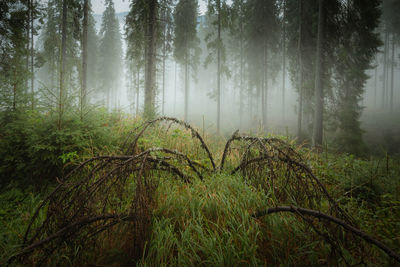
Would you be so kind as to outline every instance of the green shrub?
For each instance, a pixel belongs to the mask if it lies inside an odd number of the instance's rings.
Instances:
[[[71,113],[66,114],[63,121],[61,130],[57,126],[57,118],[48,114],[36,113],[13,113],[3,114],[0,118],[0,184],[4,185],[12,181],[22,184],[30,184],[41,185],[46,182],[50,181],[56,177],[61,177],[71,168],[74,161],[79,161],[83,158],[97,154],[101,151],[114,151],[119,136],[115,134],[116,131],[112,129],[118,120],[114,118],[106,113],[99,111],[95,111],[82,120],[77,116]]]

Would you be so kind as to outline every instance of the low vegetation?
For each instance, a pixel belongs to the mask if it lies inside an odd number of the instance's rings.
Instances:
[[[399,263],[400,239],[400,166],[398,158],[360,159],[350,155],[339,155],[326,152],[316,153],[286,137],[272,136],[247,136],[237,132],[227,139],[205,135],[190,125],[173,118],[164,117],[148,122],[103,113],[104,117],[83,127],[74,125],[82,122],[73,119],[52,142],[39,136],[46,126],[55,125],[51,118],[41,115],[24,116],[25,121],[9,125],[19,138],[13,138],[6,131],[1,136],[1,153],[10,157],[2,157],[2,183],[7,185],[0,195],[0,262],[15,265],[110,265],[114,266],[133,265],[154,266],[179,265],[222,266],[245,265],[357,265],[394,265]],[[9,166],[29,157],[31,166],[11,171]],[[30,120],[41,123],[43,127],[29,128]],[[24,175],[27,179],[21,184],[11,181]],[[19,149],[30,153],[17,153]],[[40,144],[47,144],[39,149]]]

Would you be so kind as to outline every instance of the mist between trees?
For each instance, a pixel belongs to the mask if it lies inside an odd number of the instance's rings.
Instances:
[[[398,153],[400,145],[399,136],[400,126],[399,115],[400,99],[399,56],[400,2],[395,0],[347,1],[305,0],[208,0],[206,14],[200,14],[198,0],[131,0],[129,12],[116,14],[112,0],[105,0],[106,11],[101,15],[92,13],[90,0],[3,0],[0,4],[0,54],[0,108],[3,113],[33,110],[57,116],[57,128],[62,129],[64,116],[71,111],[78,112],[83,119],[94,107],[102,107],[108,111],[122,111],[128,114],[153,118],[158,115],[175,116],[195,124],[209,132],[224,134],[233,130],[271,132],[295,137],[317,147],[331,146],[340,151],[364,155],[368,151]]]

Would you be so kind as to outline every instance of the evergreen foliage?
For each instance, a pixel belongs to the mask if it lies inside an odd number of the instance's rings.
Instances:
[[[197,36],[197,10],[198,4],[197,0],[180,0],[175,8],[174,19],[175,24],[174,39],[174,56],[177,62],[183,66],[184,70],[185,98],[184,118],[186,122],[188,120],[189,92],[190,79],[189,74],[189,66],[194,75],[197,70],[197,67],[199,63],[199,43],[200,41]]]
[[[122,43],[119,26],[119,22],[115,12],[114,5],[112,0],[106,0],[106,9],[103,14],[102,19],[102,23],[100,33],[99,56],[99,82],[101,91],[105,97],[105,106],[110,110],[117,105],[115,97],[118,95],[118,90],[121,86],[120,79],[122,76]]]

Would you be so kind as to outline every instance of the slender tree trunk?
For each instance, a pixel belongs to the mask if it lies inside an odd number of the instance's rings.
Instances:
[[[83,13],[84,13],[83,22],[83,26],[82,47],[82,75],[81,96],[81,119],[83,115],[83,110],[86,104],[87,86],[87,60],[88,52],[87,54],[88,32],[88,18],[89,0],[84,0]]]
[[[222,40],[221,39],[221,4],[220,0],[217,0],[218,10],[218,37],[217,58],[217,134],[221,133],[220,132],[220,127],[221,107],[221,44]]]
[[[316,66],[315,89],[315,103],[313,133],[313,146],[320,149],[322,145],[323,137],[323,69],[322,71],[323,66],[322,62],[324,37],[325,7],[324,0],[319,0],[319,7],[318,32],[317,43]]]
[[[147,28],[147,47],[145,79],[145,94],[144,115],[146,119],[153,118],[155,114],[155,103],[156,77],[156,53],[157,31],[157,14],[158,4],[157,0],[148,0],[149,10],[149,18]]]
[[[254,97],[253,94],[254,89],[251,85],[250,78],[247,80],[249,92],[248,102],[249,112],[249,117],[250,125],[253,125],[253,121],[254,111],[255,106],[253,105],[254,101]],[[257,110],[258,112],[258,109]]]
[[[377,77],[378,73],[377,72],[379,63],[378,65],[378,63],[377,56],[376,58],[376,62],[377,64],[375,68],[374,79],[374,106],[375,110],[377,108],[376,104],[377,100],[376,102],[377,94]]]
[[[394,73],[395,55],[395,34],[392,34],[392,52],[391,59],[392,57],[391,66],[391,83],[390,100],[390,113],[393,113],[393,107],[394,89]]]
[[[262,94],[261,98],[262,104],[261,102],[262,114],[262,125],[264,130],[266,129],[267,125],[267,82],[268,84],[267,77],[267,47],[266,42],[264,39],[263,52],[263,72],[262,77],[261,96]]]
[[[298,57],[299,71],[298,75],[299,97],[298,117],[297,128],[297,136],[299,140],[302,136],[302,129],[303,107],[303,75],[302,54],[302,23],[303,9],[303,5],[302,0],[299,0],[299,29],[298,50]]]
[[[31,108],[33,112],[35,104],[34,93],[34,10],[33,12],[34,4],[34,0],[31,0],[30,3],[30,35],[31,33],[30,39],[31,47],[30,51],[31,59],[31,101]]]
[[[175,77],[173,78],[175,78],[174,87],[174,115],[176,115],[176,109],[177,93],[177,64],[175,61],[175,74],[174,72]]]
[[[26,55],[25,59],[26,69],[26,74],[27,76],[30,70],[29,59],[30,61],[30,56],[28,51],[30,51],[30,32],[31,14],[31,0],[28,0],[27,3],[28,12],[27,13],[26,30],[26,38],[27,42],[26,43]],[[25,78],[25,92],[28,92],[28,86],[29,80]]]
[[[387,58],[388,42],[389,44],[388,37],[388,32],[386,28],[385,29],[385,38],[384,45],[384,49],[383,72],[383,78],[382,99],[381,106],[383,110],[385,107],[386,101],[386,91],[387,87],[386,83],[387,79]]]
[[[184,118],[185,122],[188,122],[188,110],[189,92],[189,79],[188,74],[188,56],[186,53],[185,60],[185,78],[184,76],[185,82],[185,93],[184,114]]]
[[[282,40],[282,117],[284,121],[285,119],[285,93],[286,73],[286,27],[285,23],[286,15],[286,0],[284,0],[283,7],[283,24],[282,29],[283,33]]]
[[[62,123],[63,110],[63,106],[64,82],[66,54],[67,22],[67,0],[63,0],[62,19],[62,33],[61,54],[61,59],[60,84],[59,93],[58,114],[58,129],[61,129]]]
[[[13,111],[16,111],[16,103],[17,95],[16,97],[17,93],[17,75],[16,66],[14,66],[14,71],[13,71],[14,76],[13,91],[13,104],[12,102],[13,107]]]
[[[112,102],[110,98],[112,97],[110,97],[110,93],[111,91],[109,86],[107,89],[107,97],[106,95],[107,101],[107,110],[110,111],[111,111],[111,108]]]
[[[164,37],[163,44],[163,59],[162,66],[163,70],[162,81],[163,85],[162,90],[162,113],[164,116],[165,112],[165,81],[166,63],[166,21],[166,8],[164,11],[164,27],[163,32],[164,34],[163,39]]]
[[[139,101],[140,85],[140,70],[139,63],[137,67],[137,71],[136,88],[136,116],[138,116],[139,112]]]
[[[244,87],[243,80],[243,71],[244,67],[243,58],[244,51],[243,46],[243,29],[242,20],[240,23],[240,91],[239,110],[240,124],[240,128],[242,128],[243,112],[243,106],[244,90],[243,85]]]

